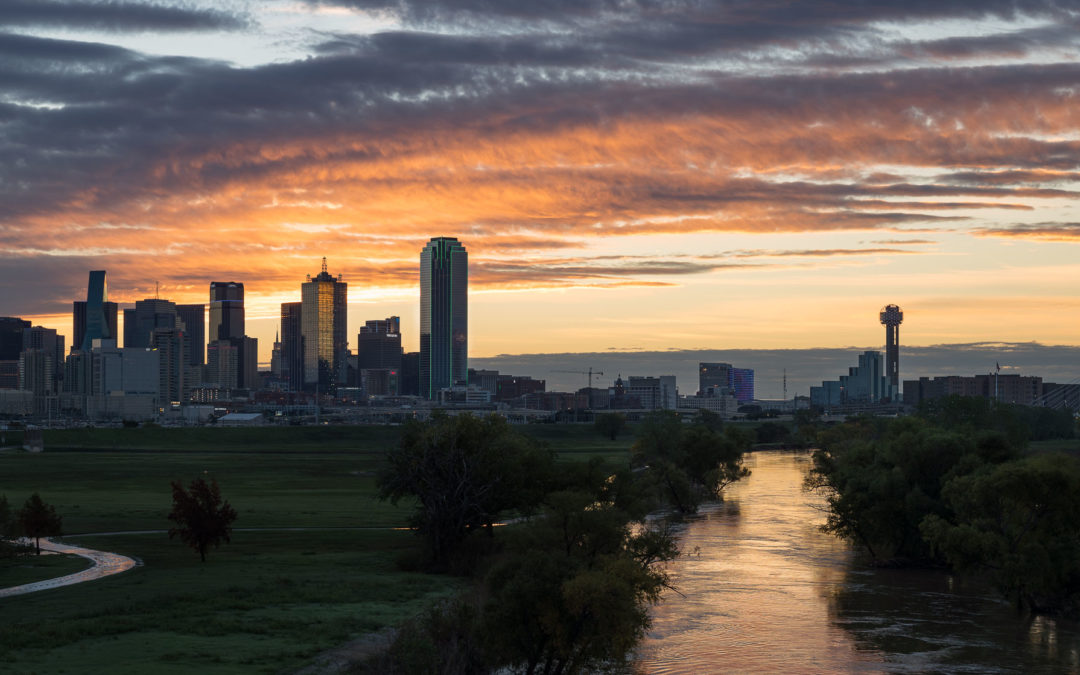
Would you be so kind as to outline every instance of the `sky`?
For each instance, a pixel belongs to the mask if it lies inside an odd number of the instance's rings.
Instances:
[[[767,350],[882,345],[881,306],[898,303],[905,311],[902,345],[997,343],[1080,345],[1080,6],[1070,1],[782,0],[214,0],[2,0],[0,21],[0,314],[27,318],[71,336],[71,301],[85,298],[88,270],[107,269],[111,299],[124,305],[156,294],[177,302],[207,302],[210,280],[245,283],[249,333],[260,339],[261,361],[268,361],[280,303],[299,300],[301,282],[320,271],[321,258],[349,284],[349,340],[366,320],[400,315],[405,349],[417,350],[419,251],[431,236],[458,236],[470,255],[470,356],[658,350]]]

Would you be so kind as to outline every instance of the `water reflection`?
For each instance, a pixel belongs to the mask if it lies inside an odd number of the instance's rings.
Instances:
[[[773,672],[982,672],[1079,673],[1080,629],[1075,623],[1019,616],[988,587],[933,571],[870,570],[856,563],[846,545],[817,529],[824,520],[820,499],[801,490],[809,462],[807,453],[751,453],[747,462],[754,474],[747,480],[728,488],[726,502],[709,507],[682,526],[681,543],[687,555],[672,564],[675,582],[683,597],[671,593],[653,612],[653,627],[639,650],[634,673]]]

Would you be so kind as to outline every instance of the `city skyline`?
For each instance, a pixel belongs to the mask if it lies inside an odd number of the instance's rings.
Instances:
[[[801,3],[797,12],[771,4],[630,3],[614,14],[602,2],[526,7],[496,3],[214,2],[200,0],[125,13],[103,5],[20,7],[0,39],[7,89],[0,138],[0,288],[7,299],[2,312],[69,334],[68,308],[84,296],[86,270],[110,270],[110,300],[124,306],[159,293],[179,304],[205,303],[206,282],[231,278],[245,283],[248,333],[261,341],[259,361],[268,363],[281,303],[293,299],[293,284],[326,254],[353,289],[346,332],[353,336],[367,318],[401,315],[405,350],[418,350],[415,251],[432,235],[456,236],[470,245],[472,355],[608,350],[870,346],[881,340],[865,311],[895,301],[912,317],[903,325],[906,345],[998,341],[1080,345],[1080,327],[1059,317],[1080,314],[1076,189],[1080,152],[1075,92],[1079,82],[1077,13],[1064,2],[968,2],[912,7],[907,3]]]

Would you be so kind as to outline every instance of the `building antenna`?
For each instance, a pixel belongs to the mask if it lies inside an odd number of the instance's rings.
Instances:
[[[783,398],[785,402],[787,399],[787,386],[786,371],[786,367],[783,370]]]
[[[159,294],[159,281],[155,281],[155,299],[160,299]]]

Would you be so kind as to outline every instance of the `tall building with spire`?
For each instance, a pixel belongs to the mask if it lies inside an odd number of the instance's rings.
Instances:
[[[301,317],[304,358],[304,388],[317,389],[321,392],[335,392],[338,386],[346,386],[348,369],[347,312],[347,285],[339,276],[335,278],[328,273],[326,258],[323,257],[321,272],[314,278],[310,277],[301,287]]]
[[[430,399],[435,398],[440,389],[467,384],[468,314],[468,259],[466,249],[455,237],[437,237],[430,240],[420,253],[420,356],[419,371],[420,395]]]

